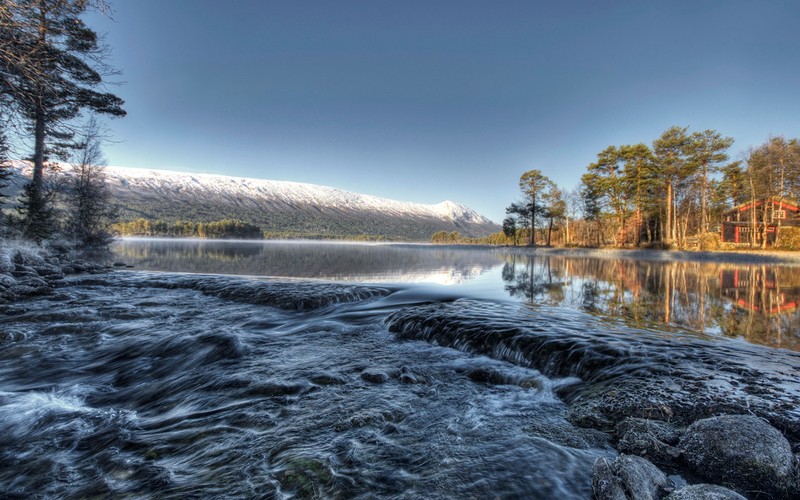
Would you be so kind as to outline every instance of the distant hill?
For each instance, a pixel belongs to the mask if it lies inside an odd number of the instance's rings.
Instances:
[[[120,205],[120,220],[125,221],[141,218],[154,220],[207,222],[225,219],[237,219],[257,225],[267,233],[315,237],[339,237],[365,235],[416,241],[429,241],[432,234],[438,231],[457,231],[465,236],[474,237],[484,236],[500,230],[499,226],[466,206],[449,201],[431,205],[405,202],[350,192],[326,186],[302,183],[245,178],[218,175],[116,167],[106,167],[105,172],[116,203]],[[31,173],[29,164],[18,164],[15,185],[20,186]],[[50,175],[69,175],[64,172]]]

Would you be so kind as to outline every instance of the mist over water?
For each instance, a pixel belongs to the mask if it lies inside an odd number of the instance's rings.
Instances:
[[[671,264],[514,254],[493,250],[422,246],[129,240],[118,244],[115,258],[134,266],[133,270],[64,279],[53,294],[0,307],[0,490],[12,497],[50,496],[79,498],[97,496],[299,498],[462,498],[466,497],[591,498],[591,468],[596,457],[616,455],[605,432],[575,425],[571,405],[593,387],[683,377],[733,396],[748,393],[752,404],[796,406],[800,398],[797,311],[791,305],[800,286],[799,268],[688,263]],[[768,386],[753,397],[750,385]]]

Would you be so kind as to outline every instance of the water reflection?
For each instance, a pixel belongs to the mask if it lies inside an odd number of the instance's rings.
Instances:
[[[161,271],[308,278],[362,282],[423,282],[445,284],[456,284],[480,275],[498,264],[498,258],[485,250],[414,245],[389,245],[330,243],[291,241],[286,242],[128,239],[118,242],[113,249],[115,254],[123,261],[140,269]]]
[[[533,308],[544,306],[568,308],[623,321],[630,326],[663,330],[678,329],[744,339],[754,343],[800,350],[800,267],[683,261],[665,262],[536,254],[509,254],[489,249],[416,245],[385,245],[297,242],[170,240],[122,240],[114,249],[119,258],[139,269],[179,272],[252,275],[280,277],[313,278],[338,281],[395,283],[420,282],[460,286],[458,293],[467,296],[486,298],[511,297]]]
[[[575,258],[548,256],[508,255],[504,264],[502,275],[505,289],[508,293],[532,306],[543,304],[582,310],[592,314],[618,318],[637,328],[675,328],[739,338],[755,343],[800,350],[800,313],[797,306],[800,301],[800,268],[788,266],[731,264],[702,262],[656,262],[619,259]]]

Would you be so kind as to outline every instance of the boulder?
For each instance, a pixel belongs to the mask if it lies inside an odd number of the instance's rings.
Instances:
[[[629,455],[621,455],[611,463],[604,458],[598,458],[594,463],[592,483],[595,500],[656,500],[672,488],[672,483],[665,474],[649,461],[641,457]]]
[[[707,484],[697,484],[683,487],[668,495],[664,500],[746,500],[746,498],[732,490],[720,486]]]
[[[760,418],[748,415],[725,415],[699,420],[689,426],[679,443],[684,459],[697,475],[711,482],[730,487],[756,498],[795,498],[798,492],[794,483],[795,459],[790,444],[779,431]]]
[[[615,433],[618,440],[617,448],[622,453],[638,455],[647,459],[654,463],[663,465],[672,464],[676,458],[680,455],[680,451],[676,446],[680,440],[681,434],[674,426],[662,421],[630,417],[620,422],[616,427]]]

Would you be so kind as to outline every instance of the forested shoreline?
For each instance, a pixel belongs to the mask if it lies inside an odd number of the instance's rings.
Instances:
[[[502,235],[492,235],[491,242],[510,245],[589,246],[719,249],[732,247],[721,243],[720,228],[725,212],[748,203],[753,209],[746,240],[740,242],[750,248],[767,248],[767,233],[776,216],[772,209],[776,202],[796,204],[800,191],[800,141],[773,136],[757,147],[751,147],[733,162],[729,152],[734,140],[714,130],[690,132],[688,127],[674,127],[668,129],[649,146],[645,144],[610,146],[597,154],[596,161],[588,165],[579,185],[573,189],[559,188],[542,170],[534,169],[523,173],[519,181],[521,200],[510,204],[506,210]],[[773,246],[784,249],[800,249],[797,214],[782,214],[778,217]]]

